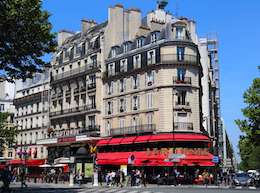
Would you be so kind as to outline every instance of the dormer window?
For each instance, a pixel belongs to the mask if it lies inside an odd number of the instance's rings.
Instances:
[[[114,76],[115,74],[115,63],[112,63],[108,65],[108,76]]]
[[[127,61],[125,58],[124,60],[121,60],[120,64],[121,62],[120,67],[120,72],[127,72]]]
[[[116,55],[116,48],[112,48],[111,51],[111,58],[114,58]]]
[[[176,28],[176,39],[183,39],[183,29],[181,28]]]
[[[134,57],[134,63],[133,67],[134,69],[141,68],[141,55],[137,55],[135,56]]]
[[[141,48],[142,47],[142,43],[143,43],[141,38],[137,39],[137,49]]]
[[[157,34],[156,33],[152,33],[151,36],[151,43],[155,43],[157,39]]]
[[[124,53],[127,53],[128,51],[128,43],[126,43],[123,45],[123,49]]]

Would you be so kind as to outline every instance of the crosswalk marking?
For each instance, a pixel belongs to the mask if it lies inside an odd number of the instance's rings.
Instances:
[[[242,189],[242,186],[236,186],[238,187],[234,187],[237,189]]]
[[[256,187],[251,187],[250,185],[249,189],[256,189]]]

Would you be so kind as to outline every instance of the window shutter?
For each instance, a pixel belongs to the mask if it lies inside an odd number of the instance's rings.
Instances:
[[[145,88],[147,84],[147,72],[145,72],[144,77],[145,75],[144,80],[145,82],[144,83]]]
[[[133,118],[131,116],[130,121],[130,132],[133,132]]]
[[[138,117],[136,117],[135,120],[135,125],[138,126]],[[137,127],[136,126],[136,128],[137,128]]]
[[[107,96],[107,90],[108,84],[106,82],[105,89],[105,96]]]
[[[112,72],[114,76],[115,74],[115,63],[113,63],[112,68]]]
[[[140,87],[140,74],[138,74],[137,77],[137,86],[139,90]]]
[[[107,115],[107,101],[105,104],[105,115]]]
[[[109,121],[109,126],[108,135],[110,135],[110,131],[112,128],[112,121]]]
[[[153,124],[153,115],[150,115],[150,124]]]
[[[127,58],[125,61],[124,68],[124,72],[127,72]]]
[[[153,70],[152,73],[152,85],[156,84],[155,83],[155,70]]]
[[[133,97],[131,95],[130,102],[130,111],[134,110],[133,109]]]
[[[105,136],[109,135],[108,134],[108,129],[107,131],[108,127],[107,129],[108,124],[107,126],[107,121],[105,121]]]
[[[124,92],[126,92],[126,78],[124,78]]]
[[[125,120],[123,118],[122,123],[122,127],[125,127]]]
[[[124,98],[124,106],[123,109],[124,107],[124,112],[126,112],[126,98]]]
[[[154,107],[153,106],[153,93],[150,93],[150,108]]]
[[[137,101],[138,105],[137,103],[137,109],[140,110],[140,95],[138,95],[137,97]]]
[[[119,91],[120,87],[120,80],[117,80],[117,93],[119,93],[120,89]]]
[[[111,85],[112,88],[111,91],[112,96],[114,93],[114,82],[112,80]]]
[[[147,95],[147,108],[149,108],[149,104],[150,94],[149,92]]]
[[[115,113],[114,112],[114,103],[115,102],[111,101],[111,114]]]
[[[130,90],[134,89],[133,88],[133,76],[131,76],[130,79]]]
[[[120,100],[118,98],[117,103],[117,113],[119,113],[120,109]]]
[[[148,126],[150,123],[150,115],[147,116],[148,120],[147,119]]]

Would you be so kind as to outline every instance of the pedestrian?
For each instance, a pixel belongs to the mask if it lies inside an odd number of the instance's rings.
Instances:
[[[114,170],[112,170],[111,174],[112,182],[113,187],[114,186],[116,181],[115,176],[116,178],[116,174]]]
[[[173,172],[173,173],[174,186],[178,185],[177,184],[178,172],[176,168],[175,168]]]
[[[135,174],[135,170],[132,170],[131,175],[131,186],[135,186],[136,179]]]
[[[80,186],[81,186],[82,174],[82,173],[78,167],[77,176],[76,174],[76,179],[79,185]]]
[[[6,168],[8,167],[6,167],[3,172],[1,176],[3,183],[4,184],[2,188],[2,192],[6,191],[4,190],[7,189],[9,193],[11,192],[9,188],[9,185],[12,178],[11,173],[11,171]]]
[[[120,179],[120,181],[121,189],[123,187],[123,183],[125,180],[124,181],[125,177],[124,173],[122,169],[120,169],[119,173],[120,171],[120,177],[119,175]]]
[[[204,181],[204,185],[205,183],[207,188],[208,180],[208,176],[209,176],[207,171],[206,170],[205,168],[204,171],[202,174]]]
[[[145,174],[144,170],[143,169],[141,173],[142,181],[143,185],[144,183],[144,187],[146,187],[146,181],[145,183],[146,179],[146,172]]]
[[[119,168],[116,172],[116,178],[115,176],[117,186],[117,188],[120,181],[120,170]]]
[[[106,186],[108,186],[109,181],[111,174],[109,170],[106,175]]]
[[[214,182],[214,177],[213,173],[210,173],[210,184],[213,184]]]
[[[141,188],[140,179],[140,172],[137,168],[135,172],[136,182],[136,188]]]
[[[24,184],[27,188],[27,184],[25,182],[25,173],[23,171],[21,174],[22,185],[22,189]]]
[[[102,174],[101,169],[98,169],[98,181],[102,187]]]

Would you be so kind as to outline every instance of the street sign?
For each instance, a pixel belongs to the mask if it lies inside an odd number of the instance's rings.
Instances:
[[[170,154],[169,153],[168,158],[186,158],[186,155],[184,154]]]
[[[131,161],[132,159],[132,162],[135,158],[133,154],[130,156]]]
[[[218,161],[218,157],[214,156],[212,161],[215,163],[219,162]]]
[[[28,147],[29,146],[24,146],[24,150],[27,151]]]
[[[134,164],[135,163],[133,159],[132,161],[131,158],[128,158],[128,163],[130,164]]]
[[[165,162],[180,162],[180,159],[164,159]]]

